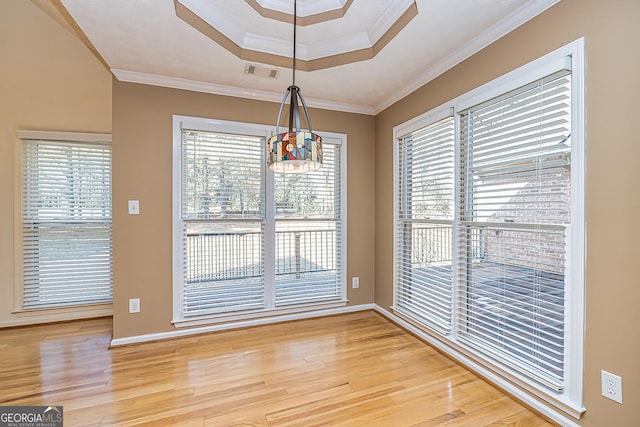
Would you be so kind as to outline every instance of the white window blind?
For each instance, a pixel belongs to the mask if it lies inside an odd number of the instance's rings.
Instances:
[[[397,144],[398,174],[396,233],[396,309],[418,318],[444,333],[451,331],[452,307],[452,253],[454,209],[455,142],[454,117],[449,117],[401,137]]]
[[[22,183],[23,298],[23,310],[112,302],[111,211],[111,145],[37,140],[25,140],[23,144]]]
[[[460,249],[457,253],[462,285],[459,302],[458,337],[487,356],[495,359],[559,391],[564,384],[566,235],[570,223],[571,153],[571,77],[569,71],[562,71],[463,111],[460,116],[461,156]]]
[[[189,316],[254,309],[264,307],[264,232],[265,222],[263,170],[264,166],[263,154],[264,138],[248,135],[241,135],[184,129],[182,133],[182,170],[181,179],[184,271],[183,298],[183,315]]]
[[[275,305],[283,305],[295,303],[325,301],[342,298],[341,287],[341,204],[340,147],[325,140],[323,147],[323,166],[318,170],[301,174],[275,173],[276,232],[275,265]]]

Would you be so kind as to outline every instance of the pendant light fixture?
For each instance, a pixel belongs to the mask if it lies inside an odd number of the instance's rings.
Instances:
[[[296,60],[297,1],[294,0],[293,40],[292,85],[287,88],[280,107],[276,124],[276,133],[267,142],[267,163],[270,170],[288,173],[298,173],[316,170],[322,166],[322,137],[313,133],[311,122],[305,101],[299,87],[295,85]],[[280,134],[280,126],[281,118],[284,107],[287,102],[287,98],[290,98],[288,131]],[[300,103],[305,115],[308,131],[301,131]]]

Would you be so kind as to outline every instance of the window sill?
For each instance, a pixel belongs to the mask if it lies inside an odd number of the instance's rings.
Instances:
[[[0,324],[0,327],[5,327],[29,325],[64,321],[68,321],[92,318],[111,316],[113,315],[113,305],[109,303],[107,304],[100,304],[71,307],[61,307],[41,309],[25,310],[18,309],[11,312],[14,319]]]
[[[222,329],[226,329],[236,327],[244,327],[276,322],[302,319],[309,317],[314,317],[335,314],[334,310],[345,306],[349,300],[339,300],[330,302],[290,306],[283,308],[264,309],[240,313],[228,313],[212,314],[189,318],[174,319],[172,322],[177,328],[207,325],[218,325],[222,324]]]

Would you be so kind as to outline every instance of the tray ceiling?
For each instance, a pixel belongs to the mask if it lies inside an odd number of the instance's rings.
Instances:
[[[296,80],[310,106],[371,114],[380,111],[559,1],[554,0],[298,0],[297,56],[299,60]],[[282,94],[291,81],[292,27],[293,0],[111,0],[107,1],[59,0],[66,10],[119,80],[280,102]],[[248,69],[269,71],[262,73],[246,73]]]

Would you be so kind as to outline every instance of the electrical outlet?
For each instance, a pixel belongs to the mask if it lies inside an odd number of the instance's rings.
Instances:
[[[140,211],[139,200],[129,200],[128,203],[128,213],[131,215],[139,215]]]
[[[134,299],[129,299],[129,313],[139,313],[140,311],[140,299],[138,298],[132,298]]]
[[[357,289],[355,288],[359,288],[359,277],[352,277],[352,288]]]
[[[601,373],[601,379],[602,395],[621,404],[622,404],[622,379],[620,376],[610,373],[606,371],[602,370]]]

